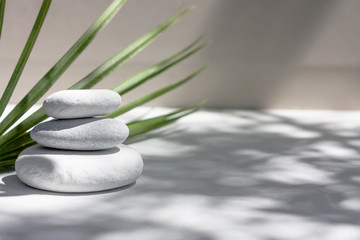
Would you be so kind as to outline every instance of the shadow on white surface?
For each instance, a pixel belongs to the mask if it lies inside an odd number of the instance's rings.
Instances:
[[[136,185],[136,182],[133,183],[125,186],[109,190],[93,192],[81,193],[64,193],[47,191],[34,188],[27,185],[20,181],[20,179],[15,175],[17,174],[13,174],[3,177],[2,180],[3,184],[0,185],[0,197],[5,197],[18,196],[34,194],[38,195],[42,195],[65,196],[80,196],[93,195],[102,194],[121,191],[127,189]]]
[[[137,143],[133,146],[142,153],[145,163],[145,170],[136,185],[123,191],[113,191],[92,195],[49,195],[23,185],[11,173],[2,178],[0,205],[0,239],[92,239],[97,240],[122,239],[201,239],[292,240],[360,240],[360,154],[359,147],[360,113],[280,111],[268,112],[234,111],[210,112],[203,111],[179,122],[177,126],[185,131]]]

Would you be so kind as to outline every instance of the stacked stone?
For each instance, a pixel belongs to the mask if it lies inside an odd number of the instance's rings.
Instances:
[[[142,156],[132,148],[122,144],[127,138],[129,134],[129,129],[121,120],[97,117],[111,113],[121,105],[121,96],[112,90],[99,90],[66,90],[54,93],[44,100],[43,110],[47,115],[57,119],[38,124],[31,132],[31,138],[39,144],[25,149],[19,156],[15,163],[15,168],[17,175],[21,181],[30,186],[40,189],[59,192],[88,192],[106,190],[124,186],[134,182],[142,173],[143,165]]]

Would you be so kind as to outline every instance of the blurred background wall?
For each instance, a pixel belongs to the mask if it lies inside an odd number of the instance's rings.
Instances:
[[[206,98],[210,107],[330,109],[360,109],[360,1],[355,0],[177,0],[129,0],[118,14],[59,80],[49,93],[68,87],[119,50],[151,29],[178,10],[194,4],[198,7],[169,30],[139,55],[104,80],[97,88],[111,88],[124,79],[170,55],[192,41],[204,31],[208,31],[208,38],[214,43],[200,53],[137,90],[124,96],[124,101],[127,102],[173,81],[180,80],[208,60],[213,64],[192,82],[169,94],[154,101],[149,105],[181,106],[191,104]],[[15,104],[29,90],[66,51],[101,13],[111,1],[107,0],[53,0],[51,8],[30,58],[11,101]],[[7,0],[4,27],[0,47],[0,88],[2,92],[21,52],[41,4],[41,0]]]

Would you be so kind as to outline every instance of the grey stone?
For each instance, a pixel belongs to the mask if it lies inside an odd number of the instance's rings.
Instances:
[[[111,113],[119,107],[121,103],[121,98],[119,94],[111,90],[105,89],[97,89],[93,90],[63,90],[52,94],[45,99],[43,105],[43,111],[48,115],[54,118],[62,119],[77,118],[90,117],[95,116],[99,116]]]
[[[47,148],[36,145],[24,150],[19,156],[15,163],[15,168],[18,178],[26,184],[32,187],[44,190],[59,192],[91,192],[111,189],[127,185],[134,182],[141,174],[143,169],[143,162],[139,153],[132,148],[124,145],[107,150],[86,152],[62,150]]]
[[[33,128],[30,135],[32,139],[42,146],[61,149],[74,150],[99,150],[112,148],[124,142],[127,138],[129,134],[129,129],[123,122],[117,119],[97,118],[81,118],[79,119],[53,120],[39,124]]]

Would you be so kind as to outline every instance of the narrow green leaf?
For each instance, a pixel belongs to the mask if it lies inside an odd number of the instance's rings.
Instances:
[[[1,40],[1,36],[3,24],[4,16],[5,8],[6,0],[0,0],[0,38]]]
[[[187,82],[193,78],[205,69],[208,65],[208,63],[204,65],[195,72],[191,74],[191,75],[180,81],[176,83],[170,85],[166,87],[147,95],[119,108],[112,113],[104,116],[104,117],[113,118],[125,113],[136,107],[148,102],[178,87]]]
[[[31,139],[30,135],[30,131],[19,136],[14,138],[10,141],[3,145],[2,146],[0,151],[0,155],[5,154],[14,150],[21,148],[26,145],[30,143],[35,142]]]
[[[198,104],[191,107],[183,108],[179,110],[174,111],[170,113],[159,116],[152,118],[143,120],[130,122],[128,125],[130,132],[129,138],[133,137],[140,134],[165,126],[173,122],[194,112],[201,108],[205,102],[203,101]],[[28,147],[32,146],[36,144],[31,138],[29,132],[28,132],[5,145],[3,149],[4,151],[0,152],[0,161],[4,160],[11,157],[17,157],[20,152]]]
[[[134,129],[133,129],[130,131],[128,139],[125,141],[129,142],[134,137],[138,135],[139,135],[155,130],[159,128],[164,127],[172,123],[177,120],[164,120],[164,121],[152,124],[153,125],[146,125],[140,128]]]
[[[3,161],[0,162],[0,167],[4,167],[11,166],[15,164],[16,158],[11,158],[11,159]]]
[[[154,65],[149,67],[137,74],[122,82],[112,89],[122,95],[152,78],[163,72],[167,69],[182,61],[203,48],[208,44],[203,44],[203,45],[194,50],[177,60],[173,62],[175,59],[185,53],[199,42],[200,42],[204,35],[202,35],[189,45],[180,51],[176,53],[170,57]]]
[[[52,0],[44,0],[41,7],[36,20],[23,50],[8,84],[0,100],[0,116],[2,115],[4,110],[10,99],[21,75],[29,57],[32,50],[41,28],[46,16]]]
[[[108,75],[130,59],[142,50],[154,40],[161,33],[174,24],[179,20],[187,13],[192,10],[192,6],[176,15],[171,17],[151,31],[138,39],[122,50],[102,64],[78,82],[69,89],[90,88],[96,84]]]
[[[209,43],[206,43],[195,49],[179,59],[174,62],[170,62],[180,56],[199,42],[203,37],[203,35],[196,40],[188,46],[167,59],[146,69],[140,73],[129,79],[130,84],[128,84],[121,89],[126,89],[130,90],[130,88],[134,88],[135,85],[139,85],[143,82],[147,81],[149,79],[154,77],[177,63],[183,60],[205,47]],[[40,108],[26,119],[22,122],[18,124],[15,128],[12,129],[1,138],[0,139],[0,146],[12,139],[21,133],[26,131],[37,124],[48,118],[48,116],[44,114],[41,108]],[[0,147],[0,152],[2,151],[2,147]],[[85,86],[81,87],[84,88]]]
[[[6,152],[3,153],[2,151],[0,154],[0,160],[2,160],[6,158],[8,158],[9,154],[11,156],[16,156],[22,152],[20,151],[22,151],[27,148],[31,146],[38,144],[30,138],[30,141],[19,143],[19,145],[17,145],[13,144],[12,147],[14,148],[10,149],[6,149]]]
[[[28,93],[15,107],[5,118],[0,125],[0,134],[2,134],[23,115],[23,113],[27,110],[40,99],[42,95],[46,93],[48,89],[52,86],[61,75],[71,64],[78,56],[89,44],[100,30],[104,28],[120,9],[122,5],[127,1],[125,0],[114,0],[110,5],[103,13],[90,27],[69,50],[45,75]]]
[[[15,148],[11,151],[8,153],[16,152],[20,153],[20,152],[29,147],[38,144],[34,141],[29,141],[29,142],[22,144],[22,146],[21,147],[17,147]]]
[[[0,155],[0,162],[3,161],[5,161],[9,159],[10,158],[17,158],[17,157],[20,153],[20,151],[14,151],[16,152],[12,152],[5,155]]]
[[[42,110],[42,108],[39,108],[39,109],[23,121],[0,138],[0,152],[3,152],[6,145],[7,144],[12,141],[18,136],[37,124],[48,118],[48,117]]]
[[[192,107],[183,108],[179,110],[166,114],[152,118],[138,121],[131,122],[127,124],[130,130],[129,139],[137,135],[145,133],[159,128],[167,125],[173,122],[194,112],[198,110],[202,107],[205,102],[204,101]]]
[[[201,108],[206,102],[205,100],[200,102],[195,105],[188,107],[182,108],[180,109],[167,114],[162,115],[147,119],[134,121],[127,123],[127,125],[131,128],[136,128],[145,124],[151,124],[159,122],[166,120],[169,120],[170,118],[177,117],[177,115],[181,114],[184,112],[190,112],[194,110],[195,109],[197,110]]]
[[[178,110],[173,112],[145,120],[135,121],[128,123],[129,129],[133,132],[129,135],[133,136],[158,128],[161,126],[164,126],[180,118],[200,109],[205,102],[203,101],[196,105]],[[10,139],[12,140],[1,147],[0,156],[5,156],[11,153],[21,151],[26,148],[35,144],[37,144],[30,138],[30,132],[28,132],[16,138]],[[163,122],[167,124],[162,125]],[[0,157],[0,161],[2,158]]]

